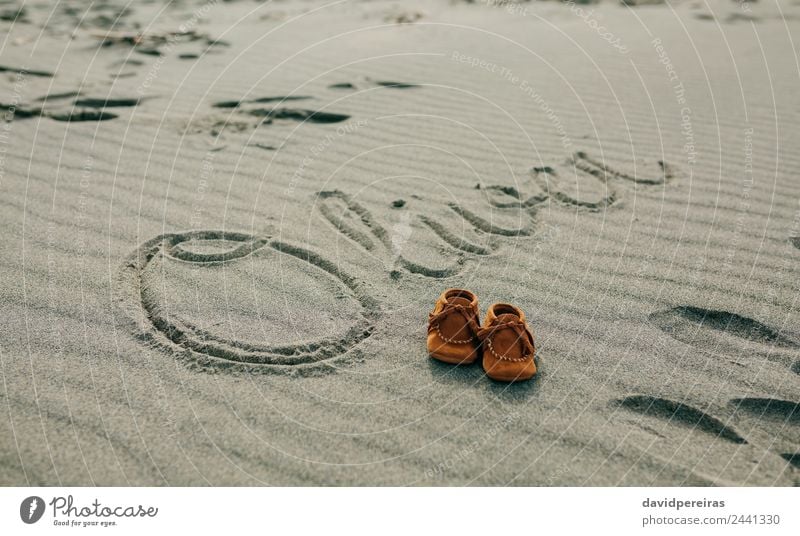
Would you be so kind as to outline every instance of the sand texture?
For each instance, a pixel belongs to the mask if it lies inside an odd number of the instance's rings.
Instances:
[[[251,2],[3,2],[0,6],[0,399],[0,485],[792,485],[800,484],[800,181],[800,4],[790,1],[563,4],[435,1]],[[540,373],[533,382],[509,385],[489,381],[479,366],[453,368],[429,359],[424,348],[428,313],[441,290],[465,287],[477,293],[483,310],[494,302],[512,302],[526,311],[536,338]]]

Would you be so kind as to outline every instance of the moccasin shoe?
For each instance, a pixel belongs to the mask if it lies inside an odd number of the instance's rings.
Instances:
[[[484,325],[478,332],[483,348],[483,367],[487,375],[494,380],[509,382],[527,380],[533,377],[537,371],[535,360],[535,348],[533,336],[526,323],[523,311],[513,305],[500,303],[495,303],[490,307],[484,320]]]
[[[475,362],[480,357],[480,342],[477,335],[480,328],[479,312],[477,298],[472,292],[462,289],[448,289],[442,293],[429,316],[427,343],[427,348],[431,357],[450,364],[467,364]]]

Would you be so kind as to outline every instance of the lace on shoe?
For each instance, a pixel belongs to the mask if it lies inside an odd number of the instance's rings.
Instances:
[[[474,308],[471,306],[447,302],[439,313],[429,313],[429,317],[428,332],[436,330],[440,338],[446,342],[456,344],[465,344],[473,342],[477,335],[480,328],[476,316]],[[460,313],[465,319],[470,332],[470,337],[466,339],[461,340],[449,338],[443,335],[440,329],[440,322],[446,317],[454,313]]]
[[[495,323],[487,327],[480,328],[477,334],[480,340],[485,343],[485,347],[497,358],[501,360],[518,362],[523,361],[533,356],[535,352],[535,348],[533,336],[523,321],[519,318]],[[523,344],[523,354],[520,358],[515,358],[497,353],[494,348],[492,341],[493,335],[499,331],[506,329],[512,329],[517,335],[517,340]]]

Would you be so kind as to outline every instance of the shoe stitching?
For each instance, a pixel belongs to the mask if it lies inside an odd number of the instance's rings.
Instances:
[[[466,344],[474,342],[480,327],[476,322],[474,309],[470,306],[466,306],[458,304],[447,303],[439,313],[429,313],[429,330],[435,330],[441,339],[448,343],[457,344]],[[472,333],[472,337],[463,340],[450,338],[443,335],[440,328],[440,323],[443,318],[455,312],[462,314],[467,322],[467,325]]]
[[[531,359],[535,353],[535,347],[532,335],[526,325],[520,321],[509,321],[482,328],[478,331],[478,336],[485,344],[490,353],[500,360],[514,362],[521,362]],[[518,335],[524,347],[523,356],[516,358],[501,354],[496,351],[493,346],[492,336],[498,331],[504,329],[513,329]]]

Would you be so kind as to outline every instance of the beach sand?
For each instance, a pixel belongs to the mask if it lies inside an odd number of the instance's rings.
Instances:
[[[78,2],[2,4],[0,97],[5,120],[0,124],[0,401],[0,485],[797,485],[800,481],[800,323],[797,304],[800,261],[798,2],[672,2],[655,5],[437,2]],[[540,373],[533,381],[509,385],[488,380],[479,366],[453,367],[430,360],[425,351],[426,318],[438,295],[449,286],[472,289],[484,309],[494,302],[513,302],[526,312],[535,335]]]

